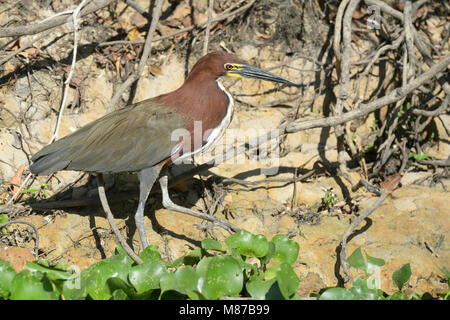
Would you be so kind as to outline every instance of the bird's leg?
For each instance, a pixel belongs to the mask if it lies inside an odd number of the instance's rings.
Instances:
[[[162,202],[163,206],[167,209],[184,213],[206,220],[210,221],[219,226],[232,233],[239,231],[240,229],[236,227],[227,221],[223,221],[217,217],[196,211],[177,205],[173,203],[169,196],[168,189],[168,178],[165,173],[159,180],[161,186],[162,198]]]
[[[111,228],[115,234],[118,240],[122,247],[125,251],[135,262],[139,264],[144,263],[129,246],[123,237],[114,221],[114,218],[110,209],[106,196],[104,186],[103,174],[99,173],[96,176],[98,187],[99,195],[103,209],[104,209],[106,216]]]
[[[140,181],[140,194],[139,199],[138,208],[135,215],[135,220],[136,226],[138,230],[142,246],[144,250],[148,245],[148,243],[144,226],[144,213],[145,205],[146,201],[154,183],[158,177],[161,170],[161,166],[155,166],[153,167],[144,169],[137,173]]]

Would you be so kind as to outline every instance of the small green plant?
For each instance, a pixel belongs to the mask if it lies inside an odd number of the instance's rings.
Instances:
[[[429,155],[425,153],[421,153],[419,154],[412,152],[410,152],[408,157],[409,159],[414,158],[416,160],[424,160],[428,159]]]
[[[326,208],[331,208],[335,200],[339,199],[338,198],[337,194],[333,191],[333,188],[327,188],[329,189],[325,189],[325,194],[322,200],[323,204]]]
[[[450,272],[447,268],[443,267],[442,267],[441,271],[443,272],[445,279],[449,288],[448,290],[443,293],[439,295],[439,299],[442,300],[450,300]]]
[[[398,117],[401,117],[404,113],[407,110],[411,107],[411,103],[409,102],[407,102],[405,107],[405,105],[400,106],[399,110],[397,114]]]
[[[4,224],[4,223],[8,222],[8,215],[6,214],[0,214],[0,224]],[[6,227],[2,227],[0,230],[1,233],[5,233],[6,231]]]
[[[372,143],[373,144],[369,144],[364,150],[365,153],[367,153],[373,150],[374,148],[374,144]]]
[[[352,285],[349,289],[339,287],[329,288],[325,289],[322,293],[316,296],[321,300],[422,300],[433,298],[428,292],[421,296],[416,293],[413,293],[408,295],[403,292],[403,288],[407,285],[412,274],[410,264],[405,264],[392,274],[392,280],[399,290],[390,296],[380,288],[380,269],[385,263],[384,259],[375,258],[366,253],[363,253],[360,247],[351,254],[347,260],[348,264],[354,268],[362,271],[361,277],[353,280]],[[443,295],[439,298],[447,299],[450,297],[447,291],[447,295]],[[449,277],[450,273],[445,276]]]
[[[29,195],[29,197],[26,201],[31,203],[36,201],[39,196],[41,199],[45,199],[47,197],[47,193],[45,189],[48,185],[49,184],[44,183],[40,183],[40,188],[38,189],[34,188],[34,187],[26,189],[21,190],[21,194]]]

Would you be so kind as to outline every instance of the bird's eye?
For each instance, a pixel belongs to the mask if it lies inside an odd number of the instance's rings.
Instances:
[[[234,66],[231,64],[226,64],[225,66],[226,70],[230,70],[234,69]]]

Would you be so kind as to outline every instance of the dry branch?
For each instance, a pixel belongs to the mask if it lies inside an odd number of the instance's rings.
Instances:
[[[154,14],[149,29],[145,43],[143,53],[137,69],[134,73],[127,78],[127,79],[120,87],[114,95],[109,104],[107,109],[107,113],[111,112],[117,105],[122,95],[132,84],[138,80],[150,56],[151,49],[151,45],[153,40],[153,36],[157,25],[162,8],[163,0],[158,0]]]
[[[334,116],[326,118],[309,120],[305,121],[297,120],[292,122],[285,127],[285,132],[291,133],[313,128],[335,126],[364,116],[394,102],[398,101],[406,96],[413,91],[433,78],[439,73],[444,71],[450,65],[450,54],[449,54],[428,70],[416,78],[412,80],[406,85],[395,89],[385,96],[368,103],[362,103],[359,108],[345,113],[340,116]]]
[[[63,24],[67,22],[67,15],[60,15],[48,20],[36,24],[32,24],[23,26],[3,28],[0,28],[0,38],[5,37],[19,36],[36,34],[58,26]],[[107,6],[116,0],[98,0],[94,1],[85,7],[80,13],[80,17],[87,15]]]

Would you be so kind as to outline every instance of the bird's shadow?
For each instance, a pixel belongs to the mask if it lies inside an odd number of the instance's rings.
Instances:
[[[135,250],[133,240],[137,230],[134,218],[138,205],[139,183],[140,182],[136,181],[135,188],[131,188],[124,193],[129,195],[129,199],[118,201],[114,201],[114,196],[122,193],[116,191],[116,185],[106,191],[106,195],[109,201],[110,208],[115,219],[123,219],[126,227],[127,232],[125,238],[129,246]],[[144,213],[150,220],[153,231],[159,234],[164,234],[177,239],[183,240],[196,247],[200,246],[200,242],[196,240],[168,229],[161,225],[156,219],[155,212],[163,207],[162,204],[161,194],[159,192],[151,194],[146,204]],[[93,232],[93,236],[95,244],[101,255],[102,259],[106,258],[106,254],[102,245],[101,236],[98,230],[95,217],[100,217],[105,218],[105,213],[100,203],[88,205],[64,208],[64,211],[71,214],[76,214],[83,217],[89,217],[90,228]],[[64,192],[56,194],[46,200],[46,202],[63,201],[71,198],[72,188]],[[92,190],[96,188],[92,186],[92,182],[88,181],[83,185],[77,186],[80,188],[87,188]],[[178,202],[175,196],[172,201],[180,205],[187,205]],[[49,210],[42,214],[47,215],[52,214]],[[201,197],[198,195],[194,200],[195,202]]]
[[[128,244],[133,248],[133,239],[137,231],[134,219],[134,215],[137,209],[139,189],[139,183],[137,177],[132,179],[126,191],[118,191],[117,183],[107,190],[106,193],[114,218],[119,219],[124,219],[127,231],[126,239]],[[203,181],[192,177],[187,181],[195,188],[190,188],[186,191],[180,192],[171,190],[171,200],[178,205],[188,207],[193,207],[203,195],[204,188],[208,188],[210,193],[214,192],[213,184],[220,184],[226,177],[220,176],[209,171],[205,173],[205,177],[209,177]],[[159,234],[164,234],[177,239],[183,240],[196,247],[200,246],[200,242],[185,235],[166,228],[159,223],[154,212],[163,208],[161,196],[160,192],[154,192],[160,188],[156,182],[147,202],[144,213],[150,220],[153,231]],[[101,236],[97,228],[95,217],[105,217],[103,209],[98,201],[93,201],[92,204],[82,206],[63,208],[66,213],[77,214],[84,217],[88,216],[96,247],[100,252],[102,259],[106,257],[105,251],[101,244]],[[47,199],[45,202],[62,202],[72,199],[73,187],[63,192],[58,193]],[[261,169],[253,169],[238,173],[232,178],[243,180],[250,177],[261,175]],[[278,167],[277,174],[290,173],[294,174],[297,171],[298,176],[305,173],[309,170],[286,166]],[[77,188],[84,188],[90,190],[96,189],[95,176],[91,175],[83,185],[77,185]],[[252,186],[250,190],[256,190],[260,188],[277,188],[284,187],[284,185],[275,185],[270,187],[264,186]],[[120,200],[116,197],[120,195],[125,195],[125,199]],[[44,216],[52,213],[50,211],[43,211]],[[188,170],[193,166],[187,166],[182,170]],[[93,200],[98,200],[96,195]],[[189,198],[189,203],[184,199]],[[179,197],[173,194],[178,193]]]

